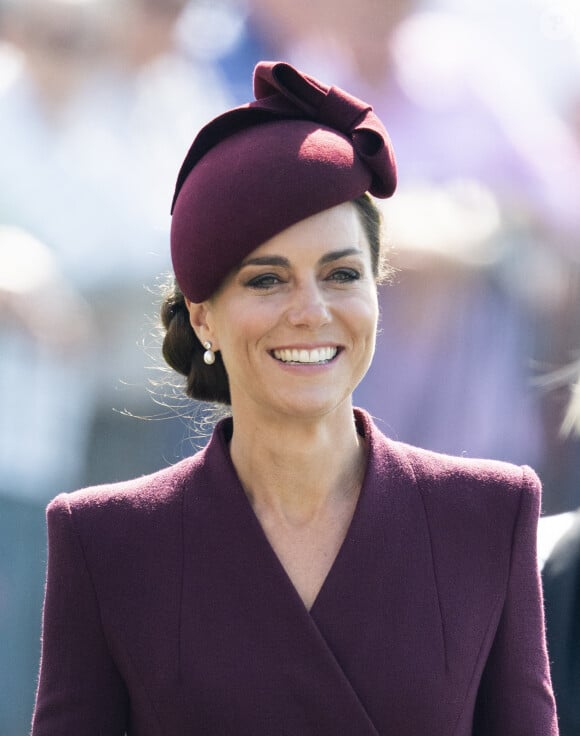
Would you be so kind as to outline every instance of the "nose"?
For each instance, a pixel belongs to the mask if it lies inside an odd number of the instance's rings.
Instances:
[[[330,322],[330,313],[324,296],[318,283],[314,279],[297,285],[292,295],[292,300],[287,312],[287,319],[290,324],[295,327],[317,328]]]

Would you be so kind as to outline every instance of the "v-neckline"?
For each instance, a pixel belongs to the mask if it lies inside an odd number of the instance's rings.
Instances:
[[[337,552],[322,582],[310,607],[305,604],[297,588],[269,539],[242,485],[232,461],[227,438],[228,432],[228,420],[224,421],[219,433],[219,441],[228,466],[228,471],[232,478],[232,490],[248,522],[255,532],[255,537],[263,551],[264,555],[277,570],[286,587],[302,609],[311,617],[316,612],[317,606],[334,577],[339,574],[343,559],[347,556],[355,531],[359,526],[361,517],[364,517],[364,509],[369,491],[369,481],[372,456],[372,434],[366,424],[364,416],[355,410],[354,414],[357,430],[367,444],[366,465],[361,486],[353,513]]]
[[[269,733],[282,716],[293,733],[311,732],[315,721],[305,728],[305,714],[315,714],[317,733],[341,735],[354,732],[371,736],[388,732],[391,710],[404,722],[396,695],[401,682],[436,688],[447,675],[446,633],[425,502],[408,449],[383,437],[367,413],[355,409],[358,429],[368,442],[366,473],[347,533],[309,611],[270,544],[239,481],[227,449],[228,424],[217,427],[206,449],[197,456],[190,473],[184,474],[182,501],[183,568],[181,594],[176,606],[176,670],[183,701],[192,719],[215,715],[212,706],[242,714],[253,727],[252,733]],[[430,653],[421,668],[409,654],[417,651]]]

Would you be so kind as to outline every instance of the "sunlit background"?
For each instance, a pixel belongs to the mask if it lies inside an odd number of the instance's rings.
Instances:
[[[45,559],[44,506],[58,492],[142,474],[174,462],[205,442],[189,419],[199,408],[185,405],[163,381],[155,315],[168,259],[169,210],[177,169],[198,128],[219,112],[252,98],[251,72],[258,59],[286,59],[325,82],[337,84],[371,102],[389,130],[399,160],[400,190],[384,207],[391,261],[400,269],[393,283],[381,287],[381,331],[374,365],[355,396],[374,415],[382,431],[394,438],[445,452],[497,458],[535,466],[544,481],[544,512],[554,515],[580,506],[580,443],[567,408],[580,355],[580,9],[576,0],[356,0],[0,0],[0,736],[27,734],[36,683]]]

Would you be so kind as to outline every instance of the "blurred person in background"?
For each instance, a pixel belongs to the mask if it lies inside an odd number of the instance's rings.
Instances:
[[[546,627],[553,684],[558,708],[558,718],[561,736],[576,736],[580,731],[580,506],[576,510],[541,519],[539,529],[540,551],[544,550],[545,563],[542,569],[546,617]],[[580,437],[580,361],[571,368],[578,377],[572,389],[572,397],[564,420],[563,431]],[[580,466],[580,453],[576,454],[576,463]]]
[[[91,440],[85,466],[85,481],[112,480],[157,468],[168,461],[164,450],[178,446],[175,436],[184,430],[179,419],[145,422],[127,416],[154,416],[160,412],[147,392],[149,374],[143,360],[144,348],[151,342],[151,291],[159,274],[168,267],[165,245],[168,233],[167,191],[190,131],[199,127],[228,99],[227,90],[209,64],[195,63],[180,52],[175,31],[186,2],[157,3],[152,0],[78,0],[23,0],[5,5],[2,27],[17,59],[0,92],[0,221],[30,230],[53,250],[60,267],[90,305],[95,321],[92,407],[86,418],[91,427]]]
[[[28,730],[30,706],[34,699],[36,660],[40,646],[40,618],[45,560],[44,507],[55,486],[72,489],[84,478],[95,384],[90,344],[95,335],[91,312],[52,238],[53,219],[63,219],[54,206],[62,196],[69,217],[77,186],[61,177],[62,139],[58,133],[68,129],[69,103],[78,93],[103,49],[103,29],[94,2],[68,9],[70,4],[19,1],[0,4],[0,243],[0,641],[0,731],[3,736],[19,736]]]
[[[580,732],[580,509],[569,513],[569,527],[559,539],[544,566],[542,573],[546,610],[546,628],[550,658],[550,664],[558,711],[558,717],[561,736],[577,736]]]
[[[83,477],[88,431],[84,418],[90,395],[91,367],[88,357],[92,328],[90,312],[85,302],[64,277],[52,252],[47,246],[23,231],[12,227],[0,226],[0,642],[0,733],[4,736],[18,736],[27,732],[34,695],[40,640],[40,616],[43,590],[45,549],[44,508],[55,487],[73,489]]]

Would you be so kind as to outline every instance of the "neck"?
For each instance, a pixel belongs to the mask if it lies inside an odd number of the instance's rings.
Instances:
[[[231,444],[231,457],[241,482],[254,508],[268,511],[284,518],[288,523],[300,525],[314,521],[326,512],[331,505],[350,501],[358,497],[366,465],[366,446],[363,439],[357,434],[350,403],[328,416],[305,420],[248,420],[243,416],[237,416],[234,409],[234,431]]]

